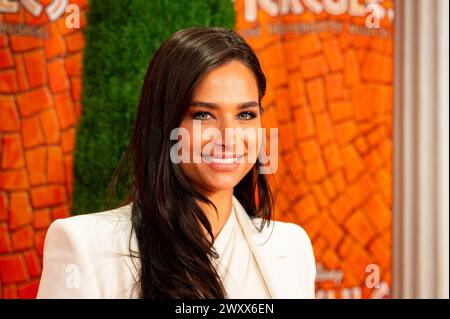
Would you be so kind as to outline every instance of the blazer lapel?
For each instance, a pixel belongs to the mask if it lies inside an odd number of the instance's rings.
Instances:
[[[260,233],[256,228],[262,219],[251,219],[237,199],[233,195],[233,205],[239,222],[248,241],[269,291],[271,298],[275,299],[284,298],[300,298],[298,285],[294,282],[300,282],[297,277],[298,273],[293,266],[289,253],[289,248],[284,241],[278,239],[279,234],[272,233],[272,231],[279,231],[274,221],[271,221],[270,226],[266,225]],[[256,224],[253,220],[257,221]]]

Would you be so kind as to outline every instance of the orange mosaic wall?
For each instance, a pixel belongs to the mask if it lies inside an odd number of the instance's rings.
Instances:
[[[81,10],[80,21],[80,28],[67,28],[66,21],[67,13],[63,11],[62,15],[52,22],[44,9],[37,18],[31,14],[33,7],[26,7],[19,1],[19,13],[0,13],[0,25],[4,31],[6,26],[15,32],[0,32],[0,220],[0,298],[34,298],[37,292],[42,264],[43,243],[48,226],[55,219],[69,216],[72,190],[72,172],[75,131],[81,109],[80,99],[81,88],[82,51],[84,44],[82,29],[85,23],[84,13],[88,0],[71,0],[70,3],[78,5]],[[33,35],[21,33],[19,26],[34,26],[44,32]],[[52,4],[51,0],[37,1],[45,8]],[[34,1],[22,1],[30,4]],[[54,1],[61,4],[65,1]]]
[[[283,14],[275,1],[236,0],[237,22],[236,28],[257,52],[268,79],[268,91],[263,103],[265,109],[264,127],[279,127],[279,168],[272,181],[276,198],[276,210],[275,219],[297,223],[305,229],[312,240],[318,267],[316,282],[316,298],[356,298],[389,297],[391,280],[392,167],[393,63],[392,20],[386,15],[381,21],[379,29],[366,29],[366,17],[356,17],[349,14],[332,15],[324,10],[317,14],[303,5],[303,13],[294,13],[294,3],[306,4],[306,1],[279,1],[291,5],[291,11]],[[323,22],[339,24],[342,29],[324,28]],[[383,6],[393,15],[393,6],[391,1],[384,1]],[[256,18],[250,7],[258,4]],[[377,272],[367,269],[367,265],[375,265]],[[372,284],[377,283],[377,274],[379,274],[379,285],[374,288]],[[326,1],[308,1],[319,5]],[[305,26],[317,28],[305,32]],[[278,32],[283,25],[286,32]]]

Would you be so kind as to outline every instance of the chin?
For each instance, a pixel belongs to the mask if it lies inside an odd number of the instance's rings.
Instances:
[[[204,179],[206,183],[205,184],[206,189],[217,191],[230,189],[234,188],[240,181],[242,179],[234,176],[229,175],[231,174],[221,173],[223,174],[216,174],[213,176],[209,176],[205,178]]]
[[[214,169],[207,165],[203,163],[194,167],[187,167],[186,165],[184,171],[189,180],[194,184],[195,184],[202,189],[208,192],[214,192],[232,189],[242,180],[251,168],[241,165],[240,167],[230,170],[222,170]]]

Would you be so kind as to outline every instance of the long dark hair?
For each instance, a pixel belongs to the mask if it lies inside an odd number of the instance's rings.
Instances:
[[[170,150],[175,141],[170,141],[170,132],[180,124],[196,87],[208,71],[233,60],[238,60],[247,66],[254,74],[258,85],[260,106],[266,89],[266,79],[255,54],[243,38],[233,31],[222,28],[192,27],[175,32],[162,44],[152,59],[147,71],[141,93],[137,116],[130,141],[124,159],[130,166],[130,191],[127,202],[132,202],[132,233],[135,233],[139,249],[138,255],[131,251],[132,257],[138,257],[140,264],[138,283],[141,298],[163,299],[168,298],[226,298],[227,295],[219,276],[209,258],[218,258],[217,252],[213,249],[212,242],[205,237],[198,222],[202,224],[212,239],[214,238],[209,221],[196,201],[211,205],[217,210],[213,203],[205,196],[201,194],[183,174],[179,166],[170,160]],[[251,218],[261,218],[260,230],[271,220],[273,201],[266,175],[257,173],[261,164],[258,160],[253,167],[233,190],[234,194]]]

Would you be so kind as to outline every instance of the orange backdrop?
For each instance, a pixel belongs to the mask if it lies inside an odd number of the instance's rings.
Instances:
[[[276,212],[275,219],[294,222],[304,227],[312,240],[318,267],[316,282],[316,298],[362,298],[388,296],[391,280],[392,156],[393,53],[392,30],[393,3],[385,0],[382,8],[364,7],[364,1],[328,0],[299,1],[236,0],[237,29],[257,52],[268,79],[268,92],[263,101],[265,112],[265,127],[279,127],[279,168],[273,181],[276,198]],[[378,28],[368,28],[378,22]]]
[[[26,7],[22,2],[32,4],[32,1],[17,2],[18,12],[0,13],[0,25],[4,28],[9,27],[8,31],[0,31],[0,202],[0,298],[32,298],[36,296],[42,265],[42,251],[46,231],[52,220],[69,216],[72,190],[72,165],[75,136],[75,129],[80,113],[82,51],[84,44],[82,29],[85,21],[83,13],[86,7],[86,0],[70,0],[81,9],[80,28],[68,28],[65,23],[67,15],[63,8],[54,7],[48,14],[46,10],[52,2],[60,5],[65,1],[38,1],[42,6],[42,10],[35,6]],[[28,29],[14,29],[13,26],[32,26]],[[32,13],[40,12],[37,18]]]

